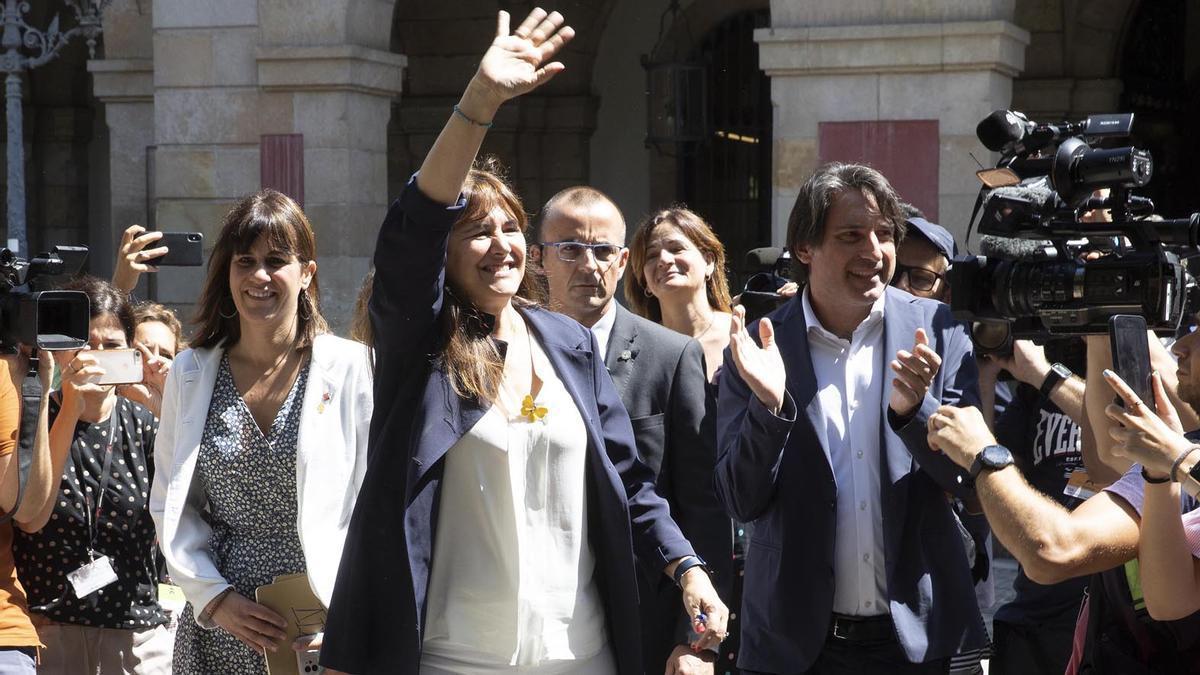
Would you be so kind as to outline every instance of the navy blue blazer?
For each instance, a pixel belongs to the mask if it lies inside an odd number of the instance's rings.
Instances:
[[[446,374],[433,360],[440,341],[439,316],[443,308],[446,248],[449,231],[466,202],[449,207],[431,201],[417,189],[415,176],[384,219],[375,254],[376,273],[370,308],[376,343],[375,409],[370,432],[368,467],[351,521],[326,626],[321,664],[348,673],[418,673],[445,452],[482,417],[486,409],[475,401],[461,399],[453,392]],[[584,419],[588,437],[586,476],[588,533],[596,559],[595,577],[606,612],[609,640],[622,675],[641,673],[635,557],[652,573],[660,574],[670,560],[695,553],[669,515],[667,503],[654,492],[654,474],[637,459],[633,430],[590,331],[569,318],[542,309],[528,308],[521,310]]]
[[[722,370],[718,408],[718,458],[716,478],[718,494],[731,517],[755,522],[745,567],[739,668],[768,673],[801,673],[813,665],[826,639],[834,596],[834,546],[836,487],[814,375],[801,296],[770,314],[787,374],[787,401],[776,417],[752,393],[732,365]],[[986,640],[968,563],[945,493],[964,493],[967,476],[946,457],[929,449],[926,439],[926,419],[942,404],[978,405],[977,371],[969,338],[944,305],[890,287],[886,289],[883,351],[877,373],[886,378],[880,405],[886,422],[880,426],[881,493],[887,590],[899,641],[911,661],[920,662],[952,656],[962,647],[981,647]],[[899,349],[912,349],[915,330],[923,325],[943,363],[917,413],[910,420],[898,420],[887,408],[894,374],[887,365]],[[757,337],[757,324],[748,329]]]

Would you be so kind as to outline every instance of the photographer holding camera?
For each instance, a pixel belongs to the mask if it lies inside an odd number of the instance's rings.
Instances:
[[[157,596],[157,542],[146,502],[154,470],[153,457],[158,421],[148,409],[117,395],[115,386],[97,383],[107,372],[98,355],[113,349],[127,349],[133,335],[132,311],[124,296],[104,280],[83,276],[62,288],[87,293],[91,315],[88,345],[84,350],[53,353],[62,373],[60,392],[51,400],[49,444],[53,457],[67,460],[56,476],[58,489],[44,498],[28,532],[17,533],[14,550],[42,642],[46,645],[38,671],[42,673],[165,673],[171,670],[172,641]]]
[[[1134,449],[1152,446],[1154,426],[1182,428],[1167,402],[1170,385],[1155,377],[1163,420],[1151,412],[1114,377],[1107,336],[1109,316],[1138,311],[1162,331],[1174,327],[1185,310],[1187,276],[1173,245],[1196,246],[1197,221],[1154,222],[1134,219],[1152,212],[1153,204],[1128,192],[1149,182],[1152,164],[1149,154],[1136,148],[1091,149],[1088,141],[1129,134],[1133,115],[1105,115],[1057,125],[1031,123],[1018,113],[999,110],[979,125],[978,134],[989,148],[1003,153],[999,171],[979,173],[988,187],[979,231],[1012,241],[1043,240],[1045,244],[1010,245],[1019,255],[992,255],[955,266],[952,283],[970,291],[955,297],[956,317],[994,322],[1007,328],[1007,340],[1029,368],[1013,368],[1021,379],[1036,381],[1046,365],[1019,338],[1064,334],[1087,335],[1088,380],[1105,379],[1124,395],[1127,413],[1107,404],[1112,392],[1095,386],[1083,396],[1091,435],[1097,443],[1096,461],[1087,464],[1093,482],[1105,483],[1109,468],[1154,454]],[[1190,500],[1171,502],[1172,488],[1143,486],[1167,483],[1189,442],[1162,432],[1159,461],[1131,468],[1122,478],[1071,510],[1031,484],[1015,465],[1012,451],[997,442],[979,409],[942,406],[928,419],[929,445],[969,471],[995,536],[1014,554],[1031,580],[1045,585],[1092,574],[1066,672],[1121,673],[1192,672],[1200,654],[1200,615],[1187,613],[1187,604],[1163,610],[1165,593],[1156,574],[1166,569],[1165,557],[1177,567],[1184,540],[1162,535],[1179,534],[1178,509],[1191,510]],[[1192,387],[1192,334],[1175,343],[1181,397],[1194,407],[1200,405],[1200,387]],[[1073,418],[1079,419],[1073,376],[1049,372],[1040,387]],[[1144,513],[1176,510],[1165,526],[1151,533],[1143,519],[1144,489],[1146,499],[1160,499]],[[1022,670],[1052,666],[1043,652],[1030,663],[995,665]],[[1042,446],[1043,453],[1068,455],[1069,447]],[[1075,496],[1087,496],[1082,481],[1071,480]],[[997,622],[997,647],[1003,648],[1004,622]],[[1109,210],[1112,220],[1087,216],[1098,209]],[[1063,630],[1055,641],[1066,642],[1070,633]],[[1096,188],[1110,188],[1111,194],[1095,195]]]

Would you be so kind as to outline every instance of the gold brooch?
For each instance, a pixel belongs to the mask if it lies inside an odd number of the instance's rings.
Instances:
[[[522,404],[521,415],[527,418],[531,423],[542,419],[548,414],[548,408],[536,405],[532,396],[527,394],[524,398]]]

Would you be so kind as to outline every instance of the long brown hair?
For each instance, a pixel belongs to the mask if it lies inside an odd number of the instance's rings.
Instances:
[[[696,246],[701,253],[712,259],[714,270],[706,281],[706,294],[710,307],[717,311],[732,312],[732,300],[726,275],[726,257],[724,246],[704,219],[691,210],[681,206],[674,206],[659,211],[643,219],[636,229],[629,246],[630,252],[629,270],[632,274],[626,275],[624,293],[629,305],[637,314],[657,322],[662,320],[661,306],[658,298],[648,294],[644,271],[651,236],[659,225],[669,225],[674,227]]]
[[[235,255],[248,252],[260,237],[265,237],[272,248],[295,255],[302,266],[316,259],[316,243],[311,224],[296,202],[274,189],[264,189],[242,199],[227,213],[208,263],[207,276],[198,304],[194,320],[199,327],[192,347],[207,348],[223,345],[227,350],[240,340],[240,326],[229,285],[229,269]],[[298,295],[296,347],[309,347],[316,336],[328,332],[328,324],[320,312],[318,273],[314,272],[309,286]]]
[[[443,309],[440,316],[441,332],[440,349],[435,356],[445,370],[454,391],[460,397],[490,403],[495,399],[503,374],[504,360],[490,334],[488,318],[470,302],[465,293],[454,288],[447,273]],[[455,224],[483,221],[494,208],[499,207],[514,219],[522,233],[527,233],[528,217],[519,198],[502,176],[500,165],[494,159],[480,161],[469,173],[463,187],[466,205]],[[528,305],[537,304],[538,292],[531,274],[525,274],[513,302]]]

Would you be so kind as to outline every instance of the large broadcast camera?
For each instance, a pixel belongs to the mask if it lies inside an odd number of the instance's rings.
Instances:
[[[953,292],[951,306],[956,318],[972,322],[972,336],[978,354],[1010,352],[1013,339],[1032,339],[1042,343],[1054,337],[1108,333],[1108,317],[1118,314],[1144,315],[1150,328],[1163,333],[1175,332],[1186,309],[1197,309],[1195,286],[1180,257],[1194,252],[1200,239],[1200,213],[1185,219],[1164,220],[1154,215],[1154,204],[1147,198],[1131,194],[1129,190],[1147,185],[1154,167],[1150,152],[1133,147],[1099,148],[1100,141],[1129,136],[1134,114],[1093,115],[1081,121],[1056,124],[1035,123],[1014,111],[996,111],[979,123],[976,134],[988,149],[1002,153],[996,168],[977,172],[984,185],[975,211],[983,209],[977,228],[983,237],[980,256],[956,260],[948,275]],[[1112,218],[1096,218],[1107,209]]]
[[[20,344],[48,351],[80,349],[88,342],[90,306],[87,294],[78,291],[34,290],[36,278],[78,273],[89,253],[86,247],[56,246],[52,251],[27,260],[16,257],[9,249],[0,249],[0,353],[13,353]]]

